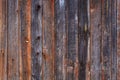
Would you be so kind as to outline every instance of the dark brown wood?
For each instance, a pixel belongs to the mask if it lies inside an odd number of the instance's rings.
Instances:
[[[120,1],[118,0],[117,1],[117,80],[119,80],[120,78]]]
[[[5,0],[0,0],[0,80],[6,80],[7,78],[7,1]]]
[[[78,18],[78,27],[79,25],[78,30],[78,53],[79,67],[79,80],[82,79],[80,80],[85,80],[86,78],[86,66],[87,62],[88,48],[88,40],[90,32],[90,30],[88,28],[88,0],[79,0],[79,3],[78,1],[79,4],[78,3],[79,8],[79,10],[78,15],[79,13]]]

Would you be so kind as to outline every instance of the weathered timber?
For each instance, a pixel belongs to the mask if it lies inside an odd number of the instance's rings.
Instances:
[[[66,66],[67,66],[66,62],[66,58],[67,48],[66,50],[67,44],[66,46],[67,42],[66,44],[67,39],[67,35],[66,28],[67,30],[66,24],[67,20],[66,22],[66,14],[65,16],[66,12],[66,1],[64,0],[55,0],[55,80],[66,80]]]
[[[30,23],[32,23],[31,28],[31,42],[32,40],[31,45],[32,51],[31,55],[32,61],[31,67],[32,65],[32,80],[42,80],[42,37],[43,39],[42,34],[42,14],[43,12],[42,11],[43,7],[42,0],[32,0],[32,12],[31,16],[32,14],[31,20],[32,18],[32,22]]]
[[[0,80],[7,80],[7,0],[0,0]]]
[[[42,51],[43,49],[42,54],[42,58],[43,56],[42,60],[42,64],[43,78],[41,79],[46,80],[54,80],[54,62],[55,48],[55,33],[54,28],[55,30],[54,23],[54,0],[43,0],[43,11],[42,24],[43,30],[42,28],[43,32],[42,30],[43,34],[43,40],[42,45],[43,43]]]
[[[90,65],[90,69],[91,73],[90,71],[91,76],[91,80],[101,80],[101,74],[100,76],[101,72],[101,60],[100,62],[101,58],[101,49],[102,51],[101,46],[102,46],[101,43],[101,37],[102,39],[101,33],[102,35],[101,31],[102,27],[101,29],[101,0],[91,0],[90,5],[91,3],[90,10],[90,17],[91,31],[91,47],[90,45],[91,49],[91,53],[90,57],[91,55],[90,63],[91,61]]]
[[[21,73],[22,77],[22,80],[31,80],[31,61],[32,63],[31,58],[31,0],[21,0],[20,3],[20,19],[21,23],[20,21],[21,31],[21,51],[22,65],[22,69]]]

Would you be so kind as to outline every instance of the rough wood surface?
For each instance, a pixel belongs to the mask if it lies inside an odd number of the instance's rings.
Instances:
[[[120,0],[0,0],[0,80],[120,80],[120,22]]]
[[[118,0],[117,1],[117,80],[119,80],[120,78],[120,1]]]
[[[0,80],[7,80],[7,23],[6,25],[7,21],[7,0],[0,0]]]
[[[43,58],[42,61],[43,59],[42,63],[43,62],[42,66],[43,74],[43,78],[41,79],[46,80],[54,80],[54,60],[55,50],[54,52],[55,48],[55,43],[54,45],[55,41],[55,37],[54,30],[55,29],[54,24],[54,0],[43,0],[43,17],[42,22],[43,30],[42,28],[43,32],[43,50],[42,54]]]
[[[91,67],[90,65],[91,69],[91,80],[101,80],[100,76],[101,72],[100,73],[101,69],[101,61],[100,63],[101,56],[101,49],[102,51],[101,46],[102,46],[101,43],[101,26],[102,28],[101,23],[101,0],[91,0],[90,5],[91,3],[90,10],[90,15],[91,13],[90,17],[91,21],[90,19],[91,23],[90,21],[91,27],[91,56],[90,54],[91,58],[90,61],[91,59],[91,65],[90,63]]]
[[[66,4],[67,8],[67,20],[66,18],[67,24],[67,80],[74,80],[72,79],[76,80],[78,76],[78,56],[77,58],[78,54],[78,8],[77,3],[78,5],[78,0],[70,0],[72,1],[67,0]]]
[[[7,49],[8,47],[8,51],[7,55],[8,53],[7,58],[8,62],[7,66],[8,68],[7,72],[8,76],[7,79],[10,80],[18,80],[19,78],[19,68],[18,64],[19,66],[18,61],[19,63],[18,59],[19,49],[19,45],[18,44],[20,35],[18,35],[18,29],[19,31],[18,24],[18,16],[17,12],[18,4],[18,0],[10,0],[12,1],[9,0],[8,3],[8,33],[7,31],[8,35],[8,44]]]
[[[66,24],[67,20],[66,22],[66,14],[65,16],[66,12],[65,9],[66,11],[66,5],[65,7],[66,1],[64,0],[55,0],[55,80],[66,80],[66,65],[67,67],[66,60],[66,56],[67,48],[66,50],[67,45],[66,44],[67,39],[67,35],[66,28],[67,30]]]
[[[21,54],[22,58],[22,76],[23,80],[31,80],[31,0],[21,0],[20,5],[20,15],[21,23],[20,21],[21,25],[20,23],[21,27],[21,52],[22,56]]]
[[[32,80],[42,80],[42,6],[43,8],[42,4],[42,0],[32,0],[32,20],[31,24],[32,22],[31,29],[31,42],[32,40],[31,45],[32,51],[31,55],[32,59]]]
[[[78,9],[78,53],[79,67],[79,77],[78,75],[79,78],[77,79],[81,80],[79,79],[83,80],[86,80],[87,76],[86,78],[86,66],[87,62],[88,50],[88,41],[90,30],[88,28],[88,0],[79,0]]]

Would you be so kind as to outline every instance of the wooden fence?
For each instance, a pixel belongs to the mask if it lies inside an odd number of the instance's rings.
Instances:
[[[0,0],[0,80],[120,80],[120,0]]]

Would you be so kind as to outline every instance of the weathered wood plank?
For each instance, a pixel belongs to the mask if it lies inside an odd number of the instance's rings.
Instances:
[[[68,49],[67,54],[67,80],[71,80],[75,79],[73,80],[78,80],[78,70],[77,72],[78,68],[78,0],[70,0],[72,1],[67,0],[66,4],[68,5],[66,5],[67,9],[67,20],[66,18],[67,22],[67,51]]]
[[[66,21],[65,16],[66,18],[65,13],[66,7],[65,9],[66,5],[65,6],[66,2],[65,0],[55,0],[55,73],[54,77],[55,75],[55,80],[66,80],[66,65],[67,67],[66,60],[66,51],[67,53],[66,48],[66,42],[67,38],[66,33]]]
[[[31,52],[32,56],[31,54],[32,60],[32,65],[31,63],[32,67],[32,80],[42,80],[42,6],[43,8],[42,0],[32,0],[32,16],[31,14],[32,19],[31,34],[32,43],[31,41],[32,45],[32,54]]]
[[[111,55],[112,53],[111,57],[112,55],[111,60],[112,58],[111,63],[111,74],[112,72],[111,76],[111,80],[117,80],[117,0],[111,0]]]
[[[101,0],[91,0],[90,3],[91,4],[90,11],[91,16],[90,14],[90,16],[91,20],[90,18],[91,30],[91,47],[90,45],[91,49],[91,65],[90,63],[91,67],[91,80],[101,80],[100,76],[101,72],[101,61],[100,63],[101,55],[101,45],[102,47],[101,42],[101,37],[102,39],[101,34],[102,34],[101,31]]]
[[[111,0],[102,0],[102,79],[105,80],[111,80]]]
[[[78,44],[78,52],[79,66],[79,80],[86,80],[86,66],[87,58],[88,54],[87,56],[88,52],[88,39],[90,32],[88,28],[89,28],[88,25],[88,0],[79,0],[79,6],[78,4],[79,8],[79,12],[77,13],[79,13],[78,18],[78,25],[79,23],[78,32],[78,36],[79,34],[78,39],[79,39]]]
[[[120,0],[117,0],[117,80],[120,80]]]
[[[8,69],[7,73],[8,75],[7,80],[18,80],[19,78],[19,66],[18,68],[19,62],[18,64],[19,60],[18,62],[19,49],[19,45],[18,44],[20,35],[18,35],[18,28],[19,30],[18,25],[18,16],[17,12],[18,4],[18,0],[8,0],[8,8],[7,6],[8,10],[8,17],[7,15],[8,19],[8,47],[7,45],[8,49],[8,57],[7,61],[8,59],[8,64],[7,65]]]
[[[21,75],[22,73],[22,79],[25,80],[31,80],[31,0],[21,0],[20,9],[20,15],[21,25],[20,23],[21,27],[21,48],[22,50],[21,52],[22,56],[21,54],[22,60],[22,70]]]
[[[7,80],[7,1],[5,0],[0,0],[0,80]]]
[[[55,48],[55,44],[54,44],[55,42],[54,37],[55,39],[54,35],[55,37],[54,32],[54,0],[43,0],[43,19],[42,17],[43,21],[42,19],[43,33],[43,51],[42,56],[43,54],[43,61],[42,59],[43,64],[42,69],[43,67],[43,78],[41,79],[46,80],[54,80],[54,58]]]

